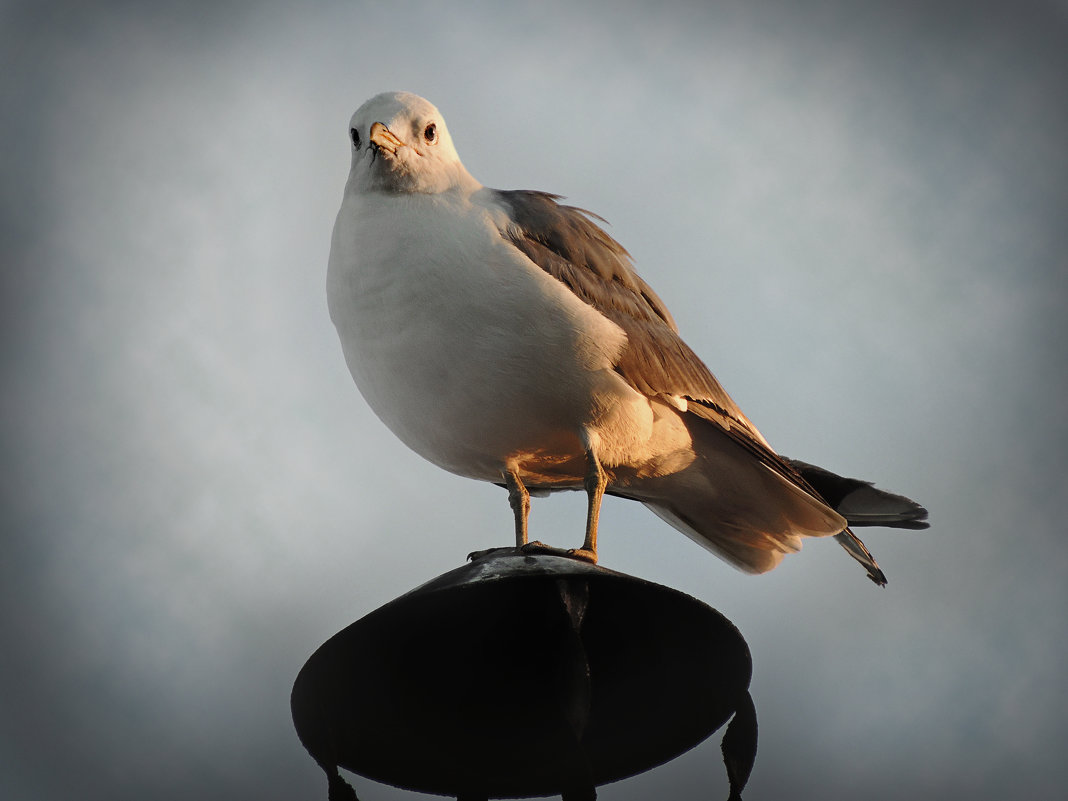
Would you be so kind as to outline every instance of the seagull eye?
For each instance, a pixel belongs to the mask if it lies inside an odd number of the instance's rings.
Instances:
[[[431,123],[426,126],[423,133],[426,143],[433,143],[437,137],[436,123]]]
[[[354,147],[359,150],[361,145],[361,140],[359,132],[356,128],[350,128],[350,138]]]

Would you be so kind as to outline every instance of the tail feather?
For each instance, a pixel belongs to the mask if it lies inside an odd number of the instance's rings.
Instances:
[[[752,573],[763,573],[775,567],[785,554],[799,551],[803,537],[832,536],[846,529],[847,521],[820,498],[787,477],[791,469],[785,464],[779,471],[758,460],[719,426],[694,416],[686,415],[682,417],[693,439],[694,459],[683,469],[660,475],[642,475],[639,480],[616,485],[608,492],[640,501],[668,523],[741,570]]]
[[[778,565],[786,554],[800,550],[801,542],[799,537],[781,538],[774,543],[768,537],[758,536],[749,541],[742,532],[733,532],[736,536],[728,536],[729,531],[724,525],[701,525],[684,517],[681,511],[659,503],[645,501],[644,505],[660,518],[736,568],[746,573],[757,574],[770,571]]]
[[[681,532],[746,573],[763,573],[775,568],[786,554],[799,551],[804,537],[834,536],[847,553],[864,567],[870,580],[882,587],[888,580],[871,553],[849,527],[875,525],[917,529],[928,528],[926,509],[907,498],[877,489],[869,482],[842,477],[811,464],[778,456],[769,448],[699,416],[685,414],[678,417],[690,433],[694,458],[680,469],[644,472],[614,484],[608,493],[637,500]]]
[[[887,582],[886,576],[864,544],[849,528],[835,535],[835,539],[847,552],[851,556],[865,568],[868,577],[879,586],[885,586]]]
[[[929,528],[927,509],[906,497],[875,488],[872,483],[852,478],[842,477],[827,470],[798,460],[786,459],[833,509],[845,517],[851,526],[879,526],[917,530]]]

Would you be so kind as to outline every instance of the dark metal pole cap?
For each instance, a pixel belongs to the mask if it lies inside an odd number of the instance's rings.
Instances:
[[[329,776],[332,800],[356,796],[338,775],[338,766],[374,780],[410,790],[469,799],[562,795],[566,799],[593,799],[596,786],[644,772],[694,747],[735,716],[722,742],[733,798],[739,798],[756,756],[756,716],[748,691],[752,665],[747,645],[735,626],[716,610],[676,590],[569,558],[524,554],[510,548],[488,552],[377,609],[332,637],[311,656],[296,678],[290,703],[299,739]]]

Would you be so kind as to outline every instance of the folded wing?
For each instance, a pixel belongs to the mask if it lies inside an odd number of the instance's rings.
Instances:
[[[628,342],[615,367],[634,389],[677,409],[685,399],[683,418],[693,438],[697,458],[691,467],[670,476],[643,479],[640,484],[609,488],[609,493],[642,501],[663,519],[737,566],[752,573],[770,570],[786,553],[798,550],[801,537],[834,535],[847,551],[864,566],[873,582],[885,585],[885,576],[861,541],[848,529],[846,524],[914,527],[927,513],[909,500],[878,491],[865,482],[842,478],[807,464],[786,460],[776,453],[681,337],[664,303],[634,270],[628,252],[598,225],[596,215],[558,202],[559,196],[541,192],[491,190],[509,218],[500,233],[533,262],[627,332]]]

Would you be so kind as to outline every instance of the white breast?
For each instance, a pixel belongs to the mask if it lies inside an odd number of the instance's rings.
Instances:
[[[625,341],[625,333],[502,240],[487,211],[455,195],[347,195],[335,225],[328,276],[329,305],[351,373],[368,404],[396,435],[425,458],[453,472],[486,480],[499,480],[501,467],[517,453],[545,453],[547,459],[581,454],[578,433],[614,405],[634,402],[633,393],[611,368]]]

